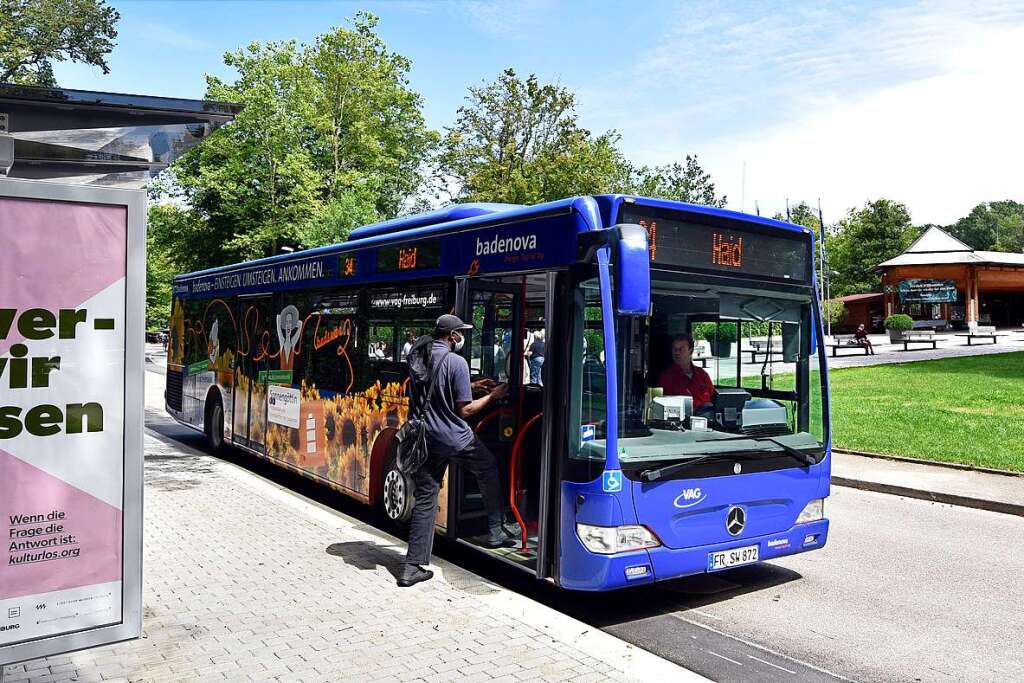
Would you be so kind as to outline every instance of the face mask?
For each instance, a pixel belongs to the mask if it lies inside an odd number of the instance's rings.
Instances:
[[[464,346],[465,340],[464,336],[456,333],[456,335],[453,335],[454,347],[454,352],[460,352]]]

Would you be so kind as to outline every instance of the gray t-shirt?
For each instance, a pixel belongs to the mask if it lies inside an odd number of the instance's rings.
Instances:
[[[427,436],[430,443],[462,451],[473,442],[474,436],[473,432],[466,422],[455,413],[455,403],[472,402],[472,391],[470,383],[470,371],[467,361],[461,356],[451,351],[447,341],[435,340],[431,346],[431,369],[437,368],[441,364],[434,390],[426,416]],[[417,387],[418,392],[426,392],[427,386]]]

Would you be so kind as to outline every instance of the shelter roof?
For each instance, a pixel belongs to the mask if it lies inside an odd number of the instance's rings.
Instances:
[[[972,247],[959,240],[943,230],[935,226],[931,226],[908,247],[904,253],[960,252],[968,252],[973,251]]]
[[[1024,266],[1024,254],[1018,253],[976,250],[938,227],[933,226],[927,229],[904,253],[877,265],[876,269],[900,266],[927,265],[968,264],[982,265],[986,264]]]
[[[7,131],[0,130],[0,138],[5,132],[14,142],[14,162],[8,173],[9,177],[138,188],[218,127],[232,120],[242,107],[233,103],[52,88],[42,88],[0,83],[0,114],[7,114]]]
[[[884,293],[866,293],[854,294],[841,297],[839,298],[845,303],[850,303],[868,301],[884,297]]]

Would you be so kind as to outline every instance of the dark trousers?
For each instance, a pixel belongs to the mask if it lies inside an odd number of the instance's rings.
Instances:
[[[503,509],[500,490],[498,465],[494,455],[478,437],[474,437],[474,441],[465,449],[457,451],[443,447],[431,447],[429,459],[413,476],[415,487],[415,501],[411,517],[406,564],[424,565],[429,563],[435,534],[434,530],[440,486],[449,462],[454,462],[462,466],[474,475],[478,482],[483,497],[489,520],[500,520]]]

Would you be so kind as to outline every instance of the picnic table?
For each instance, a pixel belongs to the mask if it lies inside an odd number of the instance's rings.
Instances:
[[[835,335],[833,342],[825,345],[832,348],[832,356],[837,358],[837,353],[840,348],[845,349],[854,349],[862,352],[867,356],[870,351],[870,347],[865,344],[855,343],[855,335]]]
[[[691,356],[691,361],[694,363],[700,363],[702,368],[707,368],[707,362],[715,359],[715,356],[702,354],[700,355],[695,354]]]
[[[904,351],[910,350],[908,345],[917,343],[922,344],[930,344],[933,349],[937,349],[937,342],[946,340],[946,337],[938,337],[934,336],[934,331],[909,332],[901,339],[894,343],[902,343],[904,347]]]
[[[994,326],[978,326],[965,333],[957,333],[956,336],[967,338],[967,345],[971,347],[973,339],[990,339],[994,345],[997,343],[997,337],[1008,336],[1006,333],[997,333]]]
[[[783,352],[780,344],[773,342],[770,348],[767,341],[750,340],[751,348],[742,349],[740,353],[750,353],[751,357],[751,363],[755,363],[757,354],[768,355],[782,355]]]

